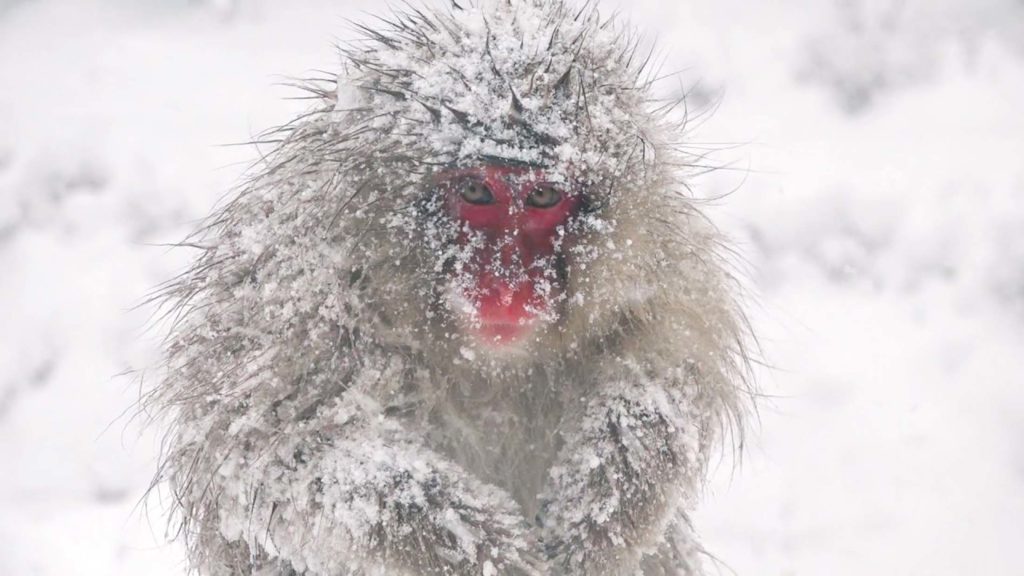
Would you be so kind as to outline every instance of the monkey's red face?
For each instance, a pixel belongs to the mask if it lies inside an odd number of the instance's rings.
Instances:
[[[455,294],[469,330],[488,344],[505,344],[515,342],[532,332],[539,321],[549,321],[556,315],[556,305],[564,290],[564,262],[561,255],[571,240],[566,231],[566,225],[581,205],[581,196],[565,186],[551,182],[541,169],[495,165],[485,165],[474,168],[449,170],[437,175],[450,216],[459,224],[458,243],[462,257],[455,264]]]

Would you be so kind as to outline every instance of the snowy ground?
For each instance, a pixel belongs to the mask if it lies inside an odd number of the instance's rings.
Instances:
[[[1024,574],[1024,311],[1024,5],[1017,0],[637,1],[622,4],[635,22],[656,34],[677,89],[693,89],[693,104],[718,101],[720,106],[692,137],[724,147],[717,162],[733,166],[698,180],[699,193],[712,197],[738,190],[713,204],[712,216],[739,241],[757,297],[751,311],[770,367],[760,372],[766,399],[742,464],[721,463],[696,521],[727,571],[749,576]],[[165,544],[159,506],[136,507],[151,475],[156,441],[122,416],[139,390],[132,377],[117,375],[152,360],[157,336],[144,330],[146,310],[132,310],[147,290],[179,269],[185,256],[154,245],[180,239],[237,178],[253,151],[243,147],[222,147],[286,120],[303,106],[275,82],[335,64],[331,43],[350,34],[345,18],[361,19],[374,1],[174,0],[0,0],[0,463],[0,576],[182,574],[180,551]]]

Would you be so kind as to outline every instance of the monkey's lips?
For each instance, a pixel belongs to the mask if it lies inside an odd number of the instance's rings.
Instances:
[[[484,320],[473,326],[473,330],[474,334],[488,344],[496,345],[511,344],[516,342],[533,332],[535,326],[532,318],[528,320],[520,322],[511,322],[499,320],[488,321]]]
[[[547,307],[536,296],[535,286],[529,281],[514,287],[491,281],[485,286],[478,286],[477,298],[468,299],[467,305],[463,310],[467,313],[464,317],[466,330],[480,341],[492,346],[502,346],[517,343],[534,332],[546,314]]]
[[[471,325],[471,330],[474,335],[488,344],[497,345],[511,344],[521,340],[535,330],[537,323],[537,311],[514,299],[510,302],[506,300],[485,299],[476,303],[473,321]]]

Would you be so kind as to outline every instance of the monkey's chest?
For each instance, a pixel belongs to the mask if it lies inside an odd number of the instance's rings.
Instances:
[[[443,453],[471,474],[484,481],[504,489],[522,506],[525,517],[533,518],[538,510],[538,500],[560,445],[558,430],[561,412],[557,403],[548,401],[539,406],[522,398],[507,402],[493,402],[488,405],[478,405],[466,411],[465,406],[453,406],[443,420],[437,423],[433,440],[434,448]]]

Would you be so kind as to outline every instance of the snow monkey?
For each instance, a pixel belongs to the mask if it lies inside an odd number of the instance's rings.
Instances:
[[[163,290],[173,318],[162,377],[146,404],[168,417],[168,437],[158,481],[167,485],[193,570],[204,575],[700,575],[703,555],[687,521],[711,455],[731,430],[738,430],[746,402],[745,330],[717,233],[700,214],[686,188],[687,169],[700,161],[682,141],[678,114],[652,94],[653,74],[635,32],[614,18],[555,0],[458,1],[437,9],[407,7],[342,48],[342,71],[307,87],[316,102],[308,113],[270,134],[259,168],[187,243],[201,251],[192,267]]]

